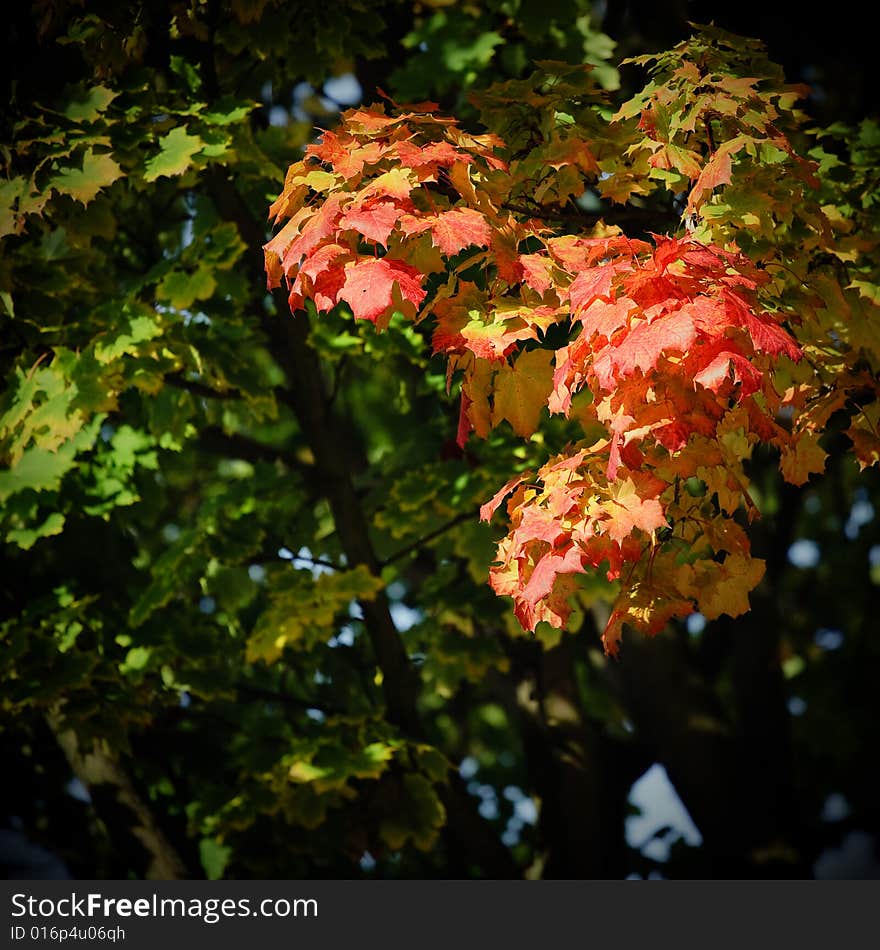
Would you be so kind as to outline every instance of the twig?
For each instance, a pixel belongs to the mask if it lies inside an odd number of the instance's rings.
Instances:
[[[465,521],[470,520],[477,514],[479,509],[473,509],[462,513],[447,523],[401,549],[381,562],[383,567],[395,562],[415,550],[424,546],[442,535],[457,525]]]

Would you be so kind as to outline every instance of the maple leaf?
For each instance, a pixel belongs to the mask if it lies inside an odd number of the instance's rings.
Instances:
[[[518,607],[525,612],[526,626],[534,628],[536,620],[534,612],[540,601],[544,600],[551,591],[558,576],[564,574],[583,573],[583,561],[579,549],[572,544],[563,552],[550,551],[537,562],[528,581],[523,587],[518,599]]]
[[[81,123],[94,121],[99,116],[108,109],[109,106],[120,94],[103,85],[97,85],[86,90],[81,90],[68,101],[63,111],[64,116],[73,121]]]
[[[818,433],[804,433],[790,446],[783,447],[780,460],[780,468],[786,481],[795,485],[801,485],[808,481],[811,474],[823,473],[828,453],[818,445]]]
[[[740,326],[746,329],[756,350],[775,356],[783,355],[796,362],[802,358],[802,352],[790,335],[775,322],[771,314],[767,313],[756,314],[740,296],[725,289],[723,297],[731,324]]]
[[[524,481],[526,476],[522,475],[511,478],[489,501],[480,507],[480,519],[487,522],[490,521],[494,513],[505,498],[520,484]]]
[[[577,313],[583,310],[598,298],[610,299],[610,292],[612,281],[616,273],[622,268],[618,261],[580,272],[567,290],[573,311]]]
[[[398,287],[400,298],[418,308],[427,293],[421,286],[422,275],[414,268],[402,262],[382,258],[378,259],[364,259],[346,266],[344,283],[339,293],[339,299],[344,300],[349,304],[355,317],[373,322],[390,310],[395,304],[394,288]]]
[[[427,145],[419,146],[409,140],[404,140],[393,144],[394,151],[401,164],[405,167],[421,170],[429,166],[449,167],[458,162],[469,164],[475,160],[469,155],[457,149],[448,141],[433,142]]]
[[[544,331],[560,317],[563,312],[558,308],[542,307],[532,308],[519,306],[511,308],[507,300],[487,301],[478,293],[468,290],[464,296],[460,294],[451,300],[442,302],[435,310],[438,315],[437,327],[432,338],[434,351],[454,352],[466,348],[482,359],[502,362],[519,341],[536,339],[539,330]],[[467,306],[466,299],[477,306]]]
[[[206,143],[196,135],[190,135],[184,126],[178,126],[162,137],[159,143],[160,147],[160,152],[146,162],[144,176],[145,182],[152,182],[162,176],[177,176],[183,174],[190,166],[193,156],[203,148]]]
[[[762,376],[749,360],[739,353],[726,349],[711,357],[693,376],[694,381],[716,393],[727,383],[734,382],[741,385],[740,396],[748,396],[761,388]],[[697,355],[702,359],[706,359],[698,350]]]
[[[753,559],[746,554],[735,553],[727,556],[723,563],[712,561],[699,561],[694,564],[684,564],[679,567],[676,579],[678,588],[683,595],[691,597],[695,600],[701,613],[709,620],[716,619],[723,614],[736,618],[749,610],[748,594],[761,580],[765,572],[765,562],[760,559]]]
[[[725,143],[717,149],[715,153],[700,173],[688,197],[687,212],[691,213],[698,209],[707,191],[711,193],[718,186],[730,183],[732,171],[731,155],[740,150],[745,144],[745,138],[741,136]]]
[[[372,132],[384,130],[391,126],[398,125],[403,120],[403,116],[388,116],[381,109],[382,108],[362,108],[350,110],[344,114],[347,125],[351,128]]]
[[[382,147],[379,143],[371,142],[365,145],[352,147],[353,145],[348,136],[344,142],[333,131],[323,131],[321,143],[308,145],[305,156],[316,158],[328,164],[347,180],[355,178],[361,174],[366,164],[375,164],[382,156]]]
[[[497,595],[513,597],[515,615],[524,629],[533,630],[543,620],[558,629],[564,627],[571,613],[568,598],[577,591],[578,584],[574,574],[583,570],[579,563],[579,556],[575,548],[569,548],[564,557],[550,555],[550,559],[540,571],[532,592],[535,596],[534,600],[524,598],[523,593],[538,566],[530,564],[521,564],[516,558],[511,556],[511,543],[508,537],[500,542],[496,557],[499,563],[490,569],[490,585]],[[543,596],[539,594],[546,586],[547,590]]]
[[[430,223],[433,243],[446,255],[451,256],[471,245],[485,247],[490,243],[491,231],[484,215],[474,209],[461,208],[439,213]]]
[[[519,283],[523,276],[523,267],[520,262],[518,253],[519,235],[517,230],[510,222],[506,224],[498,224],[491,229],[491,249],[492,259],[497,269],[498,275],[502,280],[512,285]]]
[[[518,523],[511,536],[515,550],[523,551],[527,545],[531,545],[535,542],[543,542],[552,549],[564,544],[571,536],[571,531],[562,526],[562,521],[552,507],[535,504],[523,508],[519,514]]]
[[[584,336],[588,339],[595,334],[609,341],[618,330],[628,326],[629,316],[638,309],[638,305],[628,297],[622,297],[610,303],[601,299],[594,299],[578,316],[584,328]]]
[[[339,227],[358,231],[363,236],[387,247],[389,237],[401,215],[402,211],[398,206],[391,202],[376,202],[348,209],[339,220]]]
[[[293,240],[299,233],[302,221],[307,213],[302,208],[299,213],[289,220],[279,232],[268,242],[263,246],[266,272],[267,272],[267,287],[270,291],[280,285],[283,274],[282,259]]]
[[[556,367],[553,379],[553,388],[548,399],[548,407],[551,413],[561,413],[568,416],[573,395],[580,389],[586,377],[587,370],[586,359],[591,353],[590,341],[587,335],[582,333],[569,345],[557,350],[555,356]]]
[[[611,482],[616,480],[621,461],[621,450],[623,439],[623,433],[636,421],[635,417],[627,414],[620,409],[611,422],[610,427],[612,437],[606,471],[607,478]]]
[[[538,254],[524,254],[519,256],[519,262],[523,269],[523,278],[527,285],[542,295],[555,283],[551,273],[552,261],[548,258]]]
[[[399,168],[394,168],[379,175],[359,194],[362,202],[373,196],[387,197],[402,200],[408,198],[413,188],[413,182],[409,172]]]
[[[745,317],[744,324],[750,334],[753,343],[756,349],[774,356],[785,356],[795,362],[799,361],[803,355],[801,350],[790,335],[782,328],[768,319],[761,319],[750,313]]]
[[[322,271],[315,279],[313,283],[312,298],[318,311],[329,311],[337,304],[340,298],[340,292],[345,283],[346,277],[345,267],[341,265],[335,265]]]
[[[601,387],[606,390],[613,389],[618,378],[628,376],[640,370],[644,373],[654,368],[664,352],[686,352],[696,339],[697,334],[691,317],[687,312],[679,311],[648,323],[641,323],[629,332],[619,344],[606,346],[597,354],[593,363],[593,371]]]
[[[67,167],[60,169],[50,181],[50,186],[60,193],[69,195],[84,205],[89,204],[101,189],[109,186],[123,175],[122,169],[109,154],[95,154],[91,147],[83,155],[81,168]]]
[[[489,398],[495,370],[491,363],[481,360],[475,360],[471,354],[466,355],[470,361],[462,385],[462,404],[457,441],[459,446],[463,447],[471,430],[474,430],[479,437],[483,438],[487,437],[492,425]]]
[[[310,209],[303,208],[303,216],[296,215],[292,221],[302,221],[302,225],[286,250],[282,259],[282,268],[288,276],[300,263],[303,257],[309,253],[325,239],[336,231],[341,213],[342,196],[335,194],[327,198],[320,206],[317,212],[312,213]]]
[[[489,305],[486,293],[470,282],[463,281],[458,285],[457,292],[451,297],[443,293],[436,294],[430,308],[436,319],[435,328],[432,335],[432,349],[434,353],[459,353],[466,348],[462,330],[468,324],[485,318]]]
[[[459,418],[456,435],[456,443],[459,448],[463,449],[467,442],[470,433],[474,426],[471,417],[471,409],[473,402],[467,390],[463,388],[461,398],[459,412]]]
[[[880,462],[880,439],[875,433],[865,429],[852,426],[845,431],[853,443],[853,450],[855,453],[861,471]]]
[[[651,534],[658,529],[666,526],[667,522],[662,506],[656,496],[667,487],[665,482],[644,473],[632,473],[627,477],[616,481],[610,484],[610,499],[597,506],[603,515],[602,525],[605,533],[613,540],[620,543],[636,529]]]
[[[549,350],[536,349],[521,354],[512,368],[504,366],[495,379],[492,421],[495,426],[504,418],[511,424],[515,433],[524,438],[530,437],[537,428],[540,413],[546,402],[552,387],[552,375],[551,362],[554,354]]]
[[[536,330],[519,320],[495,321],[487,324],[478,319],[470,321],[461,328],[461,338],[466,348],[482,359],[502,361],[517,341],[537,338]]]
[[[668,591],[662,591],[645,584],[640,584],[620,594],[617,600],[602,635],[602,642],[606,654],[612,656],[618,655],[624,623],[629,625],[643,634],[651,636],[659,633],[673,617],[684,617],[694,612],[690,601],[677,597],[670,598]]]

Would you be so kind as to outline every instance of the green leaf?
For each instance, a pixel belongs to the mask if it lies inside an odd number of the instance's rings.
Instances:
[[[187,89],[191,92],[195,92],[199,90],[202,84],[202,81],[196,66],[180,55],[174,55],[170,57],[170,65],[172,72],[179,76],[184,82]]]
[[[60,194],[68,195],[85,205],[89,203],[101,189],[107,187],[124,175],[123,171],[109,154],[96,155],[91,147],[84,153],[81,168],[69,167],[62,168],[49,182],[49,187],[54,189]]]
[[[198,136],[189,134],[184,126],[178,126],[160,140],[160,151],[146,162],[144,177],[145,182],[152,182],[163,176],[177,176],[182,174],[190,167],[193,156],[203,148],[205,142]]]
[[[249,101],[243,102],[228,97],[224,98],[215,103],[212,109],[201,114],[200,118],[207,124],[222,126],[236,124],[240,122],[250,114],[254,109],[258,107],[258,103]]]
[[[197,300],[202,300],[210,298],[216,288],[216,280],[207,268],[199,267],[194,273],[188,273],[178,270],[170,271],[157,287],[156,292],[159,299],[166,300],[174,309],[183,310],[189,308]]]
[[[347,607],[353,599],[372,600],[383,585],[381,580],[371,574],[365,566],[360,565],[353,570],[322,575],[314,580],[309,571],[293,571],[288,568],[283,573],[274,575],[272,603],[259,619],[247,644],[247,658],[249,662],[261,661],[273,663],[287,646],[308,647],[319,639],[326,638],[336,615]]]
[[[16,210],[20,211],[20,200],[26,196],[30,189],[30,181],[24,177],[16,177],[6,180],[0,180],[0,238],[16,232],[18,216]]]
[[[0,437],[6,441],[4,451],[13,467],[17,464],[24,450],[32,441],[43,449],[54,451],[79,431],[84,423],[80,413],[70,411],[77,391],[60,368],[61,360],[57,358],[53,364],[25,374],[19,369],[19,382],[9,408],[0,419]]]
[[[134,671],[140,671],[144,669],[149,661],[151,656],[151,650],[147,647],[138,646],[132,648],[127,652],[125,660],[120,668],[123,672]]]
[[[100,363],[108,364],[125,355],[137,355],[141,349],[140,344],[156,338],[162,335],[162,330],[154,316],[144,313],[130,318],[127,331],[121,332],[114,337],[101,337],[96,342],[94,350],[95,359]]]
[[[71,120],[78,122],[90,122],[94,120],[108,108],[110,103],[120,94],[103,85],[98,85],[84,91],[80,89],[77,94],[71,98],[64,110],[64,115]]]
[[[53,512],[40,524],[35,526],[20,528],[14,528],[7,531],[6,536],[7,541],[15,544],[24,550],[30,549],[36,541],[44,537],[57,535],[62,532],[65,522],[65,516],[58,512]]]
[[[344,787],[352,779],[369,779],[379,777],[386,769],[396,750],[396,745],[383,742],[373,742],[362,748],[349,749],[337,744],[323,744],[311,759],[294,758],[289,767],[288,778],[292,782],[313,784],[317,792],[322,793]]]
[[[232,849],[213,838],[203,838],[199,844],[199,850],[200,860],[206,876],[210,880],[220,880],[232,854]]]
[[[0,502],[5,501],[10,495],[27,489],[35,491],[57,490],[65,474],[73,467],[77,453],[91,448],[97,436],[102,417],[96,417],[89,426],[85,427],[72,438],[53,451],[34,445],[25,451],[16,465],[5,471],[0,471]]]
[[[427,850],[432,847],[445,821],[446,811],[431,783],[424,775],[412,773],[405,776],[403,780],[402,797],[393,815],[386,818],[381,824],[380,833],[385,843],[393,850],[401,850],[409,839],[420,850]]]

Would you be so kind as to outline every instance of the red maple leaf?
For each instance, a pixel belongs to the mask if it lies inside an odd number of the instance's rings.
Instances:
[[[683,311],[678,311],[648,323],[641,323],[628,333],[619,344],[606,346],[597,354],[593,364],[593,371],[601,387],[609,392],[614,388],[618,379],[633,375],[638,369],[645,373],[655,367],[662,354],[669,352],[685,353],[697,338],[696,330],[689,314]]]
[[[599,297],[609,300],[612,281],[614,277],[624,265],[618,262],[613,262],[580,272],[568,289],[568,295],[573,311],[577,313],[583,310]]]
[[[457,162],[472,163],[473,159],[465,153],[458,150],[448,141],[434,142],[421,147],[410,140],[404,140],[393,144],[394,151],[399,161],[402,166],[420,170],[433,166],[444,167],[449,167]]]
[[[579,315],[584,328],[583,335],[587,340],[595,334],[609,342],[618,330],[627,326],[629,315],[638,309],[637,303],[625,296],[611,303],[601,299],[596,299]]]
[[[543,295],[554,283],[551,273],[552,261],[548,258],[539,254],[524,254],[519,256],[519,261],[523,269],[523,279],[528,286]]]
[[[748,396],[760,389],[763,376],[745,356],[728,348],[722,349],[713,356],[711,351],[704,355],[699,348],[694,355],[697,359],[702,357],[703,366],[692,375],[695,382],[717,393],[727,384],[740,383],[740,397]],[[722,346],[724,341],[719,341]]]
[[[520,484],[526,479],[524,475],[512,477],[493,497],[490,501],[481,506],[480,511],[480,519],[487,522],[490,521],[494,513],[505,498]]]
[[[355,317],[374,322],[395,304],[394,287],[397,286],[401,298],[417,308],[427,294],[421,285],[424,275],[408,264],[387,258],[375,259],[366,258],[345,267],[345,280],[338,298],[348,302]]]
[[[484,215],[474,209],[460,208],[440,213],[430,223],[433,244],[448,256],[454,255],[468,246],[473,245],[484,247],[488,245],[491,239],[492,233]]]
[[[335,194],[327,198],[320,206],[317,212],[312,215],[303,225],[297,238],[291,243],[282,260],[282,267],[289,276],[293,269],[299,265],[303,257],[319,244],[322,240],[336,231],[341,213],[342,196]]]
[[[601,505],[606,516],[602,523],[604,532],[614,541],[621,543],[636,529],[649,534],[666,525],[666,519],[662,506],[656,496],[667,487],[666,483],[646,473],[632,472],[625,478],[613,484],[611,500]]]
[[[583,559],[580,549],[575,545],[570,545],[563,553],[552,551],[544,555],[535,566],[528,581],[523,588],[519,599],[518,608],[525,611],[527,618],[531,616],[534,609],[551,591],[558,576],[564,574],[583,573]]]
[[[314,281],[322,272],[326,270],[337,261],[339,257],[352,254],[350,249],[335,243],[331,243],[322,246],[309,255],[301,265],[299,272]]]
[[[328,164],[347,180],[355,177],[363,171],[365,164],[374,164],[382,157],[383,148],[379,142],[371,142],[358,147],[348,135],[343,140],[330,130],[322,132],[322,142],[309,145],[306,150],[306,156],[316,158]]]
[[[340,292],[345,282],[346,276],[346,271],[343,265],[335,265],[321,272],[314,281],[312,295],[315,305],[319,311],[329,311],[338,303]]]
[[[366,238],[387,247],[388,237],[394,228],[402,213],[402,209],[393,202],[379,201],[350,209],[339,219],[339,227],[355,230]]]

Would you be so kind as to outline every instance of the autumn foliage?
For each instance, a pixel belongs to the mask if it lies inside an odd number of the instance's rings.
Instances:
[[[9,774],[0,821],[0,868],[16,874],[26,845],[41,876],[51,855],[72,878],[395,879],[829,877],[856,835],[877,838],[880,787],[869,766],[880,739],[876,684],[880,647],[872,625],[880,580],[880,309],[880,130],[869,89],[870,31],[832,10],[818,36],[800,11],[765,18],[757,5],[677,4],[653,18],[639,2],[391,2],[219,0],[164,4],[14,4],[3,34],[9,76],[0,153],[0,354],[0,527],[5,545],[0,637],[0,744]],[[695,826],[668,827],[650,803],[668,779]],[[685,21],[711,15],[736,33],[760,29],[762,43]]]
[[[825,468],[818,438],[833,411],[852,403],[850,438],[862,465],[877,462],[879,445],[870,420],[851,397],[875,379],[858,367],[878,358],[844,321],[855,306],[877,308],[857,286],[841,284],[839,262],[854,255],[840,243],[848,228],[822,208],[817,162],[799,156],[786,131],[798,132],[796,101],[804,90],[779,85],[773,76],[743,79],[736,70],[740,49],[728,36],[711,32],[661,57],[645,90],[605,121],[587,69],[545,62],[532,80],[493,87],[481,98],[485,123],[506,115],[507,130],[522,139],[512,102],[532,110],[529,141],[511,144],[495,133],[470,134],[430,103],[351,110],[291,167],[270,215],[284,226],[264,248],[270,289],[285,281],[294,313],[309,300],[321,311],[347,302],[354,316],[383,326],[397,310],[417,321],[433,320],[432,351],[448,358],[448,381],[461,378],[459,445],[506,422],[523,439],[534,434],[544,410],[577,419],[584,437],[534,472],[517,473],[480,511],[486,521],[505,503],[509,531],[499,545],[490,580],[495,592],[512,597],[521,626],[566,625],[580,574],[599,569],[619,588],[602,640],[608,653],[616,653],[624,623],[649,634],[698,609],[707,619],[748,611],[748,594],[762,579],[765,564],[751,556],[746,526],[759,513],[749,494],[747,462],[758,443],[777,449],[784,478],[798,485]],[[577,216],[575,200],[589,187],[618,205],[665,186],[682,217],[670,233],[631,236],[599,217],[577,231],[550,226]],[[795,240],[801,244],[801,273],[794,270],[786,252]],[[832,361],[844,360],[849,370],[828,375]]]

